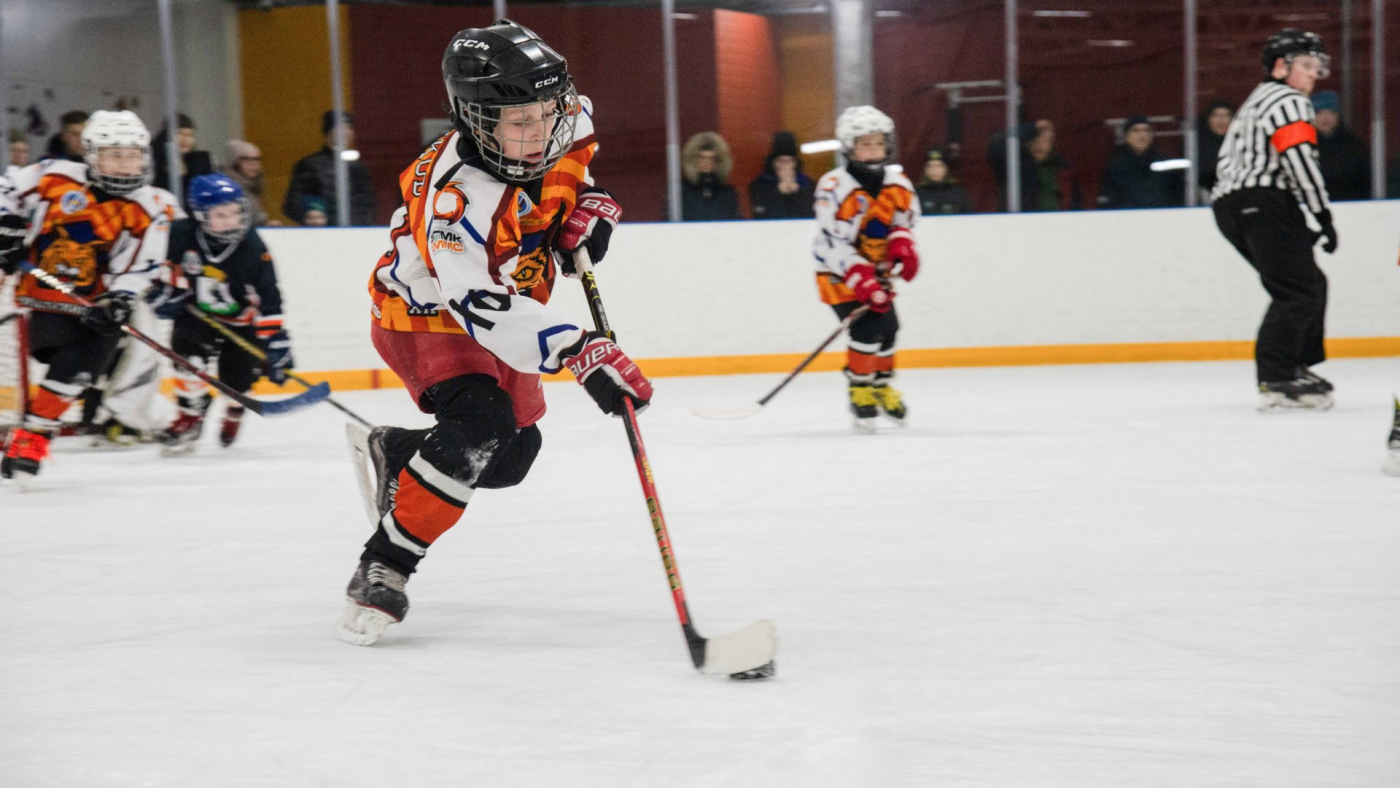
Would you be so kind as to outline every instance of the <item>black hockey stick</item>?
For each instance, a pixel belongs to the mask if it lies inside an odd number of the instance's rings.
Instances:
[[[661,506],[631,400],[624,397],[626,410],[623,421],[634,458],[655,535],[672,592],[673,600],[694,666],[703,674],[726,675],[735,680],[763,679],[775,674],[774,657],[777,645],[775,626],[771,620],[757,621],[737,631],[714,638],[705,638],[696,631],[689,613],[674,551],[670,541]],[[597,330],[613,338],[587,251],[581,247],[576,254],[576,265],[586,292],[592,317]]]
[[[186,311],[199,319],[223,335],[241,349],[260,361],[266,361],[267,356],[265,351],[213,317],[202,311],[192,304],[186,304]],[[325,402],[371,430],[375,426],[328,395]],[[311,390],[315,385],[288,370],[285,377]]]
[[[143,343],[249,410],[266,417],[279,416],[297,411],[326,399],[330,393],[329,384],[322,383],[296,396],[280,400],[262,400],[250,397],[233,389],[216,378],[209,375],[189,361],[145,334],[123,323],[120,327],[124,333]],[[50,287],[73,298],[80,306],[91,307],[92,302],[74,293],[71,285],[28,263],[22,263],[20,268]]]
[[[868,305],[862,305],[853,311],[842,320],[838,327],[790,373],[774,388],[756,402],[738,406],[725,407],[721,406],[700,406],[692,408],[692,413],[703,418],[718,419],[736,419],[755,415],[813,361],[839,336],[848,329],[851,324],[871,309]]]

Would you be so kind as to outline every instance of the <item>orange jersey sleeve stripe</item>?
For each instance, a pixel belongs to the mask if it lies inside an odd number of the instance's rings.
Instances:
[[[1305,121],[1297,121],[1282,127],[1273,134],[1270,141],[1274,148],[1281,153],[1297,145],[1305,142],[1316,145],[1318,141],[1316,128],[1312,123]]]

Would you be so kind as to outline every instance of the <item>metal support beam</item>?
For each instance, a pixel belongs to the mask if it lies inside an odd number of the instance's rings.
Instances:
[[[848,107],[873,104],[873,14],[869,0],[831,0],[835,99],[835,109],[837,116]]]
[[[676,38],[675,33],[675,0],[661,0],[661,8],[663,32],[663,51],[665,82],[665,99],[668,213],[668,221],[679,222],[682,218],[681,177]]]
[[[1185,185],[1185,206],[1194,207],[1198,202],[1200,167],[1205,166],[1214,166],[1214,162],[1198,162],[1198,142],[1195,121],[1196,115],[1198,58],[1197,45],[1197,0],[1183,0],[1184,52],[1184,87],[1182,129],[1184,138],[1183,155],[1190,163],[1186,174]]]
[[[1384,83],[1386,66],[1385,57],[1385,47],[1384,0],[1372,0],[1372,137],[1371,141],[1372,157],[1372,198],[1377,199],[1385,198],[1385,154],[1386,150],[1385,133],[1385,106]]]
[[[498,20],[507,18],[507,11],[506,0],[494,0],[493,4],[495,20]]]
[[[1354,72],[1352,53],[1354,20],[1353,15],[1352,0],[1341,0],[1341,21],[1342,35],[1339,65],[1342,81],[1341,114],[1342,121],[1350,128],[1354,128]]]
[[[1017,5],[1016,0],[1005,0],[1005,28],[1006,40],[1005,67],[1007,140],[1006,138],[1007,172],[1006,192],[1008,212],[1015,213],[1020,212],[1021,204],[1020,184],[1021,164],[1020,158],[1021,142],[1019,135],[1019,115],[1018,111],[1020,87],[1018,80],[1018,66]]]
[[[337,215],[337,225],[343,227],[351,226],[348,163],[344,156],[346,148],[345,129],[341,119],[344,114],[344,101],[341,69],[338,0],[326,0],[329,44],[334,140],[333,149]]]
[[[160,58],[165,67],[165,158],[170,174],[169,181],[163,185],[175,196],[175,205],[183,205],[185,201],[184,195],[180,193],[180,167],[179,113],[175,106],[179,93],[175,88],[175,23],[170,10],[170,0],[160,0]]]

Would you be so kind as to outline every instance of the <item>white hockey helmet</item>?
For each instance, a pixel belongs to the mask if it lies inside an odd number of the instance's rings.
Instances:
[[[89,168],[89,179],[98,187],[111,194],[119,196],[127,194],[151,182],[153,175],[151,136],[144,124],[135,113],[125,110],[118,111],[98,110],[91,115],[81,135],[85,159]],[[98,164],[98,152],[104,148],[140,148],[143,156],[143,165],[139,175],[131,176],[104,174]]]
[[[895,123],[889,116],[872,106],[864,105],[847,108],[839,117],[836,124],[836,136],[841,145],[843,154],[851,164],[865,169],[880,170],[893,158],[895,147]],[[886,149],[886,159],[877,163],[856,163],[853,157],[856,140],[861,137],[878,133],[885,135]]]

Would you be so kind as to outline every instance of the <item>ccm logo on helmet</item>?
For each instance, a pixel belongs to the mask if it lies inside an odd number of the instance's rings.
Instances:
[[[484,42],[472,39],[459,39],[453,43],[452,49],[455,51],[463,49],[474,49],[489,50],[490,46]]]
[[[537,89],[557,83],[560,78],[559,74],[539,81],[534,83],[534,88]]]

